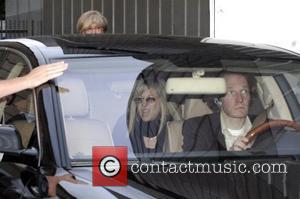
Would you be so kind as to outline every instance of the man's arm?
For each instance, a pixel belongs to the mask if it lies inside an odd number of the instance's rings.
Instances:
[[[183,135],[183,151],[192,151],[211,150],[215,150],[217,145],[217,141],[212,132],[212,128],[210,125],[208,116],[202,116],[204,117],[199,117],[191,118],[187,120],[184,122],[182,131]]]

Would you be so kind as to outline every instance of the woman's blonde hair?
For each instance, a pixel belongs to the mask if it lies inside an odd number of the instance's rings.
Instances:
[[[169,115],[167,107],[167,99],[165,91],[165,83],[164,81],[150,82],[145,83],[145,81],[143,80],[137,80],[134,87],[134,91],[131,95],[129,102],[128,111],[128,129],[129,133],[133,133],[136,122],[141,118],[137,115],[137,105],[135,99],[137,97],[141,96],[143,92],[147,89],[151,89],[151,88],[155,90],[157,94],[160,99],[160,124],[157,136],[159,134],[166,123],[167,117]]]
[[[107,21],[106,17],[102,15],[99,11],[93,10],[83,13],[79,18],[77,24],[77,31],[80,33],[82,33],[84,29],[85,29],[89,26],[93,24],[98,24],[103,28],[103,32],[106,32],[107,30]]]

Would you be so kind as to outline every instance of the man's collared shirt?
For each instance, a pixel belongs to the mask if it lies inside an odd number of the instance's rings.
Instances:
[[[222,111],[220,111],[220,115],[221,125],[222,134],[223,134],[225,138],[226,148],[228,150],[231,148],[234,142],[237,138],[241,136],[245,136],[251,129],[252,128],[252,124],[248,116],[246,118],[245,123],[242,128],[237,130],[229,129],[227,124],[226,123],[224,119],[224,115],[222,114],[226,114]],[[250,144],[249,142],[249,147],[251,147],[253,143],[252,141]]]

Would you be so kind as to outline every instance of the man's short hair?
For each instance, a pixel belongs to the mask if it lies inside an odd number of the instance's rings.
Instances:
[[[244,76],[248,83],[250,92],[251,99],[254,97],[257,97],[257,82],[255,77],[253,74],[247,73],[233,72],[227,71],[223,71],[217,76],[221,77],[225,77],[227,75],[239,75]],[[208,96],[204,96],[204,100],[211,109],[213,112],[218,111],[219,111],[220,108],[219,99],[225,96],[226,95],[210,95]],[[251,104],[251,100],[250,101]]]

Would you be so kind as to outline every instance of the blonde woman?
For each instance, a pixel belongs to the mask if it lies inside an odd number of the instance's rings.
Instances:
[[[130,101],[128,123],[130,138],[134,152],[137,153],[149,153],[162,152],[166,133],[166,122],[172,119],[170,112],[170,109],[167,104],[167,100],[165,90],[165,85],[164,81],[150,81],[146,82],[143,80],[137,80],[133,94]]]
[[[106,32],[107,30],[107,21],[106,17],[101,14],[100,12],[93,10],[83,13],[79,18],[77,24],[77,31],[81,34],[101,34]]]

